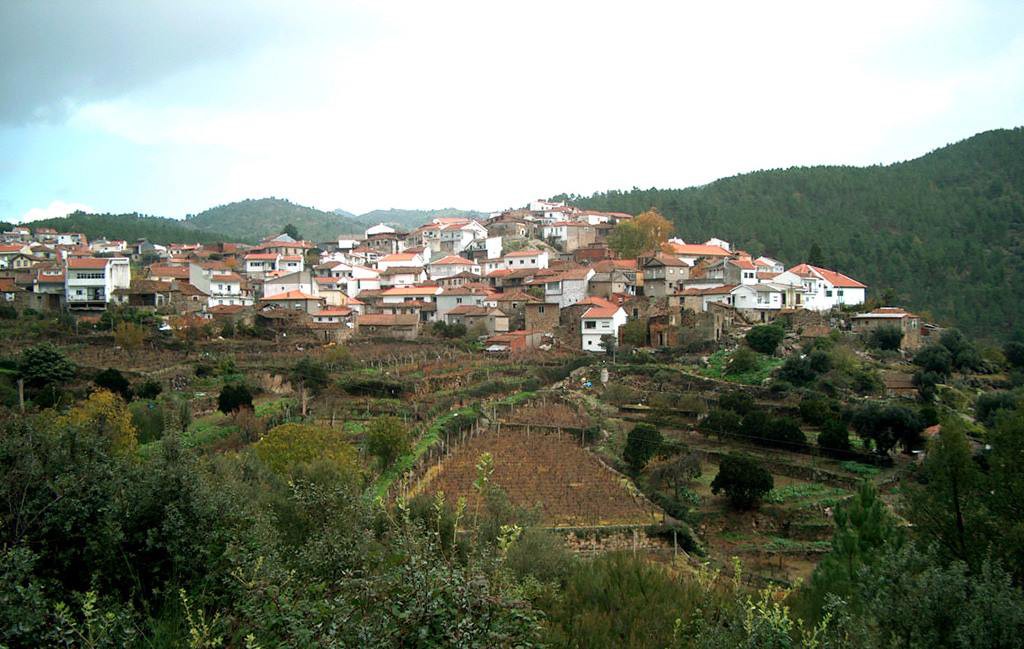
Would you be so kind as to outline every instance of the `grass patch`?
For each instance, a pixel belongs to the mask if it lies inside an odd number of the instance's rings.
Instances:
[[[777,504],[802,502],[826,500],[834,500],[846,494],[845,490],[821,484],[811,483],[804,484],[792,484],[772,490],[765,498],[766,502]]]
[[[762,354],[756,354],[757,362],[753,369],[740,373],[730,374],[726,373],[733,353],[725,350],[719,350],[710,356],[706,367],[697,368],[697,372],[704,376],[721,380],[748,385],[761,385],[771,375],[773,371],[784,363],[783,359],[766,356]]]
[[[862,477],[872,477],[877,475],[880,473],[880,469],[874,466],[863,464],[853,461],[845,461],[840,463],[840,467],[849,472]]]

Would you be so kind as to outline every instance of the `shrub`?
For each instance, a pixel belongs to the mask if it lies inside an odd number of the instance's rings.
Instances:
[[[812,371],[818,374],[822,374],[827,372],[832,369],[832,357],[828,352],[819,349],[811,352],[807,357],[808,365]]]
[[[847,424],[838,418],[830,418],[823,424],[821,432],[818,437],[817,443],[820,448],[827,451],[850,451],[849,430]]]
[[[750,348],[758,352],[769,355],[774,354],[778,346],[782,341],[784,337],[784,331],[780,326],[774,325],[759,325],[752,328],[746,335],[746,341]]]
[[[254,410],[247,408],[241,408],[233,414],[233,422],[238,429],[240,439],[245,443],[249,444],[257,442],[266,432],[266,422],[260,417],[255,414]]]
[[[631,387],[620,383],[610,383],[605,387],[602,398],[609,403],[616,405],[623,405],[637,402],[640,396],[639,392]]]
[[[133,389],[137,396],[142,399],[154,399],[162,393],[163,387],[160,382],[152,379],[148,379]]]
[[[976,402],[975,411],[976,419],[989,427],[994,426],[997,413],[1002,410],[1014,410],[1018,405],[1019,399],[1013,393],[1005,391],[995,391],[980,394]]]
[[[793,385],[799,386],[803,386],[813,381],[817,376],[815,372],[812,368],[808,358],[795,355],[788,358],[785,362],[779,369],[777,373],[777,378]]]
[[[741,434],[749,438],[756,443],[761,443],[761,440],[768,437],[771,418],[766,412],[756,410],[747,414],[743,419]]]
[[[946,346],[933,344],[923,348],[913,357],[913,363],[921,367],[924,372],[931,372],[946,377],[952,372],[953,358]]]
[[[114,368],[107,368],[96,375],[93,382],[98,387],[109,391],[120,396],[127,401],[131,399],[132,393],[132,388],[130,383],[126,377],[118,370]]]
[[[758,368],[759,362],[757,353],[747,348],[740,347],[734,351],[727,366],[726,371],[726,375],[737,375],[752,371]]]
[[[401,420],[393,416],[384,416],[375,418],[367,424],[365,431],[365,440],[367,452],[378,459],[382,471],[387,468],[399,457],[409,451],[411,444],[411,434]]]
[[[866,337],[866,345],[871,348],[884,351],[899,351],[903,337],[903,331],[898,327],[890,325],[885,325],[871,330]]]
[[[835,417],[837,413],[838,407],[837,403],[828,399],[817,397],[805,397],[801,402],[799,407],[801,419],[805,422],[814,426],[821,426],[828,420]]]
[[[898,444],[905,450],[909,450],[920,442],[920,434],[924,427],[916,412],[905,406],[890,405],[885,407],[874,403],[869,403],[855,412],[851,422],[854,429],[861,438],[873,441],[879,454],[886,454]]]
[[[720,439],[738,434],[741,430],[742,424],[741,418],[736,412],[719,408],[713,410],[700,422],[699,427],[700,432],[709,436],[713,435]]]
[[[162,438],[165,428],[164,410],[160,403],[150,400],[138,400],[129,405],[132,423],[137,430],[139,443],[148,443]]]
[[[649,423],[639,423],[629,433],[623,453],[623,460],[636,472],[641,471],[660,448],[663,438],[659,430]]]
[[[328,385],[330,378],[325,365],[320,362],[308,357],[302,357],[293,368],[290,374],[290,379],[294,382],[304,386],[315,394],[319,394]]]
[[[358,475],[357,455],[353,447],[343,439],[343,434],[324,427],[293,423],[287,423],[273,428],[261,439],[252,446],[258,458],[277,474],[290,474],[302,466],[322,462],[338,471],[340,475],[354,481]]]
[[[253,397],[249,387],[244,384],[237,383],[233,384],[228,384],[223,387],[218,397],[218,410],[226,414],[235,412],[243,407],[252,409],[253,405],[252,401]]]
[[[1013,368],[1024,368],[1024,342],[1018,341],[1011,341],[1004,346],[1003,353],[1007,363]]]
[[[737,509],[750,509],[756,507],[764,496],[774,488],[774,481],[772,475],[751,457],[740,455],[728,455],[723,457],[719,466],[719,471],[711,484],[712,493],[716,495],[724,492],[732,506]]]
[[[17,319],[18,315],[17,311],[12,306],[6,305],[0,305],[0,319],[8,320],[12,320]]]
[[[768,430],[766,436],[770,444],[790,450],[798,450],[806,445],[806,438],[801,429],[798,421],[790,417],[779,417],[771,420],[768,426]]]
[[[720,395],[718,399],[718,407],[722,409],[729,410],[741,416],[744,416],[753,410],[755,406],[754,398],[746,392],[739,390],[734,390]]]

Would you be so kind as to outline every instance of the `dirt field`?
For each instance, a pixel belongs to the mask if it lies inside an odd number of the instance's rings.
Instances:
[[[440,466],[427,473],[417,491],[433,494],[440,489],[451,502],[461,496],[472,502],[476,493],[471,485],[476,478],[476,464],[483,453],[490,452],[495,463],[491,483],[504,490],[513,504],[526,508],[537,508],[544,524],[555,526],[590,526],[656,523],[662,517],[651,504],[631,491],[622,477],[604,465],[570,436],[535,432],[529,437],[520,433],[496,433],[488,432],[459,444]]]

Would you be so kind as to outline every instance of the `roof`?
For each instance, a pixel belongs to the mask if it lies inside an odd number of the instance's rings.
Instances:
[[[13,278],[0,278],[0,292],[10,292],[23,291],[25,290],[17,286]]]
[[[268,297],[264,297],[262,301],[273,301],[296,300],[319,300],[319,298],[299,290],[292,290]]]
[[[546,283],[569,280],[584,280],[593,270],[589,268],[577,268],[565,270],[552,277],[546,277],[541,280]]]
[[[68,268],[75,269],[105,269],[110,260],[103,258],[74,258],[68,260]]]
[[[809,274],[816,274],[832,285],[838,288],[867,288],[867,286],[839,272],[814,266],[807,264],[800,264],[789,269],[788,271],[798,275],[805,276]]]
[[[169,282],[153,280],[132,280],[129,288],[117,288],[114,292],[123,295],[129,295],[133,294],[138,295],[165,292],[171,292],[177,289],[173,282]]]
[[[217,306],[208,307],[207,311],[214,315],[234,315],[243,311],[246,307],[239,305],[215,305]]]
[[[419,317],[414,314],[366,314],[358,316],[357,323],[361,326],[415,326],[419,321]]]
[[[436,261],[431,262],[430,265],[477,265],[473,261],[458,255],[448,255]]]
[[[539,255],[544,253],[544,251],[536,249],[525,249],[522,250],[510,252],[504,255],[506,257],[527,257]]]
[[[252,253],[245,255],[244,259],[247,261],[253,260],[254,261],[261,260],[259,261],[268,260],[277,260],[278,256],[276,253]]]
[[[543,300],[522,291],[514,291],[507,293],[499,293],[491,296],[491,299],[500,302],[512,302],[516,301],[528,303],[542,303]]]
[[[689,265],[681,260],[677,257],[663,253],[658,253],[647,263],[657,262],[665,266],[680,267],[688,267]]]
[[[726,257],[730,257],[732,253],[720,246],[704,244],[688,244],[669,241],[664,245],[672,254],[690,256]]]
[[[703,295],[720,295],[730,293],[740,285],[732,284],[706,288],[690,288],[682,290],[682,295],[686,296]]]
[[[756,273],[756,278],[763,280],[770,280],[776,277],[782,273],[774,272],[760,271]]]
[[[454,295],[485,295],[489,293],[486,289],[477,286],[463,285],[462,286],[452,287],[444,289],[441,295],[449,296]]]
[[[319,312],[314,314],[316,316],[347,316],[353,313],[352,309],[346,306],[332,306],[330,307],[321,308]]]
[[[282,261],[300,261],[304,258],[300,255],[284,255],[281,257]]]
[[[414,260],[417,255],[414,253],[391,253],[380,257],[380,261],[386,262],[409,261]]]
[[[14,253],[21,252],[26,246],[22,244],[14,244],[10,245],[0,245],[0,254],[7,253]]]
[[[401,286],[399,287],[393,287],[382,291],[380,295],[384,296],[407,295],[411,296],[420,295],[437,295],[439,290],[437,286]]]
[[[869,312],[855,315],[852,319],[898,319],[919,317],[898,307],[881,307]]]
[[[418,266],[392,266],[377,272],[382,276],[390,276],[404,274],[420,274],[424,272],[422,267]]]
[[[748,259],[731,259],[727,262],[743,270],[756,270],[756,266]]]
[[[499,311],[496,309],[492,309],[484,306],[470,305],[462,304],[464,305],[459,305],[447,312],[450,315],[479,316],[484,316],[492,311]]]
[[[231,272],[226,273],[221,273],[215,274],[211,276],[211,281],[224,282],[240,282],[242,278],[237,273]]]

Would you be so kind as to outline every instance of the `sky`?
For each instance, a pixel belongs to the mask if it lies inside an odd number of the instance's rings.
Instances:
[[[0,4],[0,220],[33,220],[74,211],[133,212],[178,217],[244,198],[275,196],[323,209],[431,208],[502,209],[550,195],[643,187],[685,187],[759,169],[821,164],[877,164],[906,160],[985,130],[1024,125],[1024,2],[979,0],[822,2],[558,1],[400,0],[211,2],[204,0],[3,0]]]

